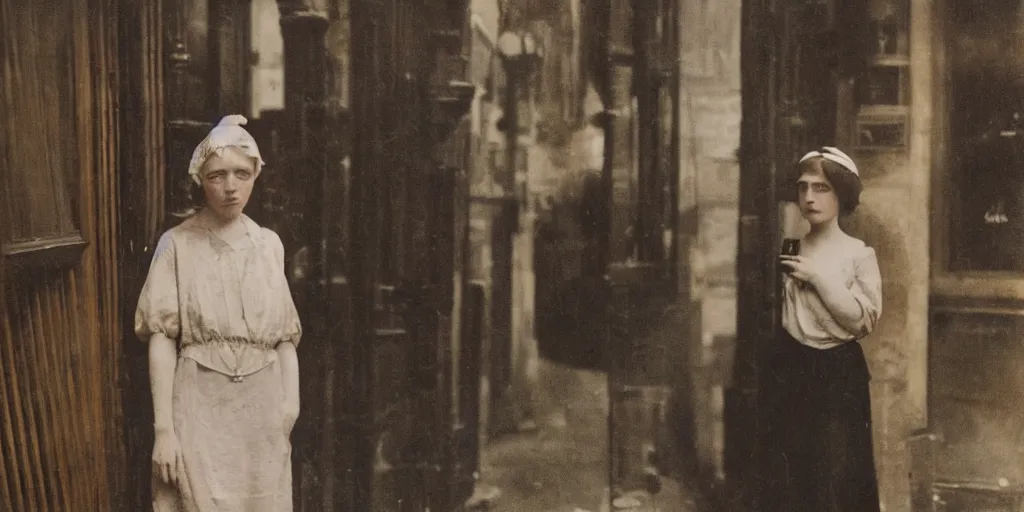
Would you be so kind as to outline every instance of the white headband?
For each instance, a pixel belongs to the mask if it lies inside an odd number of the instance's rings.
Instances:
[[[810,151],[801,158],[798,163],[801,163],[811,158],[820,157],[837,163],[854,174],[859,177],[859,170],[851,158],[840,150],[834,147],[825,146],[819,151]]]

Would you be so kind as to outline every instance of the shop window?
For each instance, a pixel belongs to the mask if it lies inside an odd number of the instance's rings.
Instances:
[[[76,12],[72,0],[42,3],[25,0],[1,0],[4,4],[0,12],[0,26],[4,26],[3,37],[5,79],[0,87],[3,117],[0,121],[0,193],[3,227],[2,254],[13,266],[75,263],[85,243],[79,231],[76,194],[80,167],[91,154],[79,143],[77,102],[90,100],[76,96],[77,83],[88,83],[88,48],[73,30]]]
[[[981,7],[976,2],[957,0],[952,2],[947,13],[951,32],[944,39],[949,43],[949,162],[951,174],[948,190],[951,217],[948,267],[949,271],[1024,272],[1024,175],[1024,59],[1024,41],[1022,37],[1024,7],[1016,0],[986,0]]]
[[[865,34],[864,46],[868,51],[867,65],[856,77],[852,93],[855,112],[849,129],[852,136],[851,146],[864,150],[905,149],[908,143],[909,95],[909,43],[908,2],[904,0],[875,0],[869,3],[869,29]]]

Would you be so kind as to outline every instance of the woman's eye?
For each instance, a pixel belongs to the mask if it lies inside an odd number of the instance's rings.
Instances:
[[[236,174],[237,178],[241,180],[249,180],[251,177],[252,173],[248,171],[238,171]]]

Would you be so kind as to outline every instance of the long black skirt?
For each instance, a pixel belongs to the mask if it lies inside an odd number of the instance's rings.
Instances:
[[[762,512],[876,512],[880,510],[876,472],[874,464],[869,387],[870,375],[861,345],[855,340],[831,349],[822,350],[802,345],[783,330],[773,344],[764,366],[763,399],[765,427],[762,431],[763,463]]]

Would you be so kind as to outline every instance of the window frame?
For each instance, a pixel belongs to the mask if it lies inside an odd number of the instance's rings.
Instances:
[[[932,56],[935,75],[932,106],[936,141],[932,148],[934,166],[931,181],[933,212],[931,238],[931,296],[940,298],[985,299],[1020,301],[1024,294],[1024,271],[953,270],[951,263],[955,220],[957,213],[957,202],[951,195],[955,186],[954,168],[950,163],[955,155],[953,146],[950,107],[953,99],[952,78],[953,67],[952,42],[950,37],[940,37],[935,40],[939,46]],[[950,15],[952,9],[948,0],[943,0],[939,2],[934,30],[939,34],[950,34],[953,21]]]

